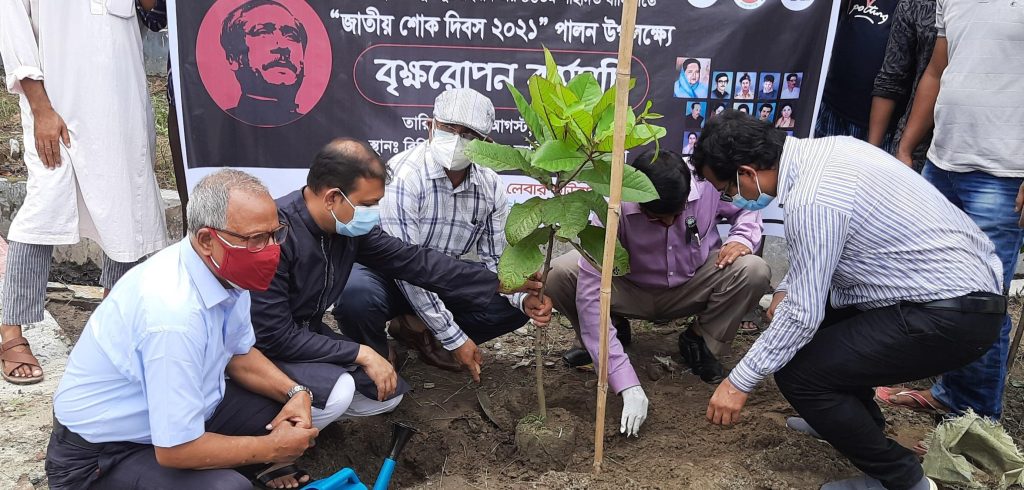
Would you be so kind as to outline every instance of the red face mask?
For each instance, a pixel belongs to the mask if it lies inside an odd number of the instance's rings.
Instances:
[[[225,244],[223,263],[218,265],[211,255],[210,259],[217,271],[217,275],[237,288],[252,291],[266,291],[269,287],[278,266],[280,257],[280,245],[275,243],[269,244],[263,249],[257,252],[251,252],[246,248],[231,244],[218,235],[214,229],[209,231]]]

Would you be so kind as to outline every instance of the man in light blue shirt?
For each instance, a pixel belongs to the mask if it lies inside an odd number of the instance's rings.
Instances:
[[[82,488],[171,488],[251,489],[250,480],[230,468],[256,464],[268,465],[258,479],[272,488],[296,486],[309,478],[290,464],[311,445],[318,433],[317,409],[311,409],[313,393],[296,383],[257,350],[251,322],[249,290],[266,289],[276,269],[285,227],[278,222],[276,207],[267,190],[256,178],[235,170],[222,170],[202,179],[193,192],[188,207],[188,237],[158,253],[126,274],[93,314],[69,358],[66,372],[54,397],[54,427],[47,452],[46,469],[51,489]]]
[[[704,99],[708,97],[708,89],[707,84],[701,81],[701,65],[699,60],[692,58],[688,58],[683,62],[679,77],[675,85],[674,94],[676,98]]]

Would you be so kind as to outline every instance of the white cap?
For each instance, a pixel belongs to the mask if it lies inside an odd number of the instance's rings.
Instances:
[[[435,99],[434,110],[434,119],[442,123],[453,124],[463,126],[474,131],[482,136],[487,136],[492,130],[495,118],[494,107],[490,99],[475,90],[467,88],[449,89],[442,93]]]

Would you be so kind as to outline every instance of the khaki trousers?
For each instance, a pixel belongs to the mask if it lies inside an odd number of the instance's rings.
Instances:
[[[741,320],[769,289],[770,268],[762,258],[755,255],[742,256],[724,269],[718,269],[715,264],[719,250],[712,250],[708,259],[687,282],[675,288],[659,289],[638,286],[624,277],[613,277],[611,314],[650,321],[669,320],[694,315],[698,316],[694,329],[702,337],[713,354],[718,357],[728,355]],[[578,335],[580,327],[576,298],[580,254],[574,251],[554,260],[548,278],[546,290],[555,308],[569,319]],[[616,334],[611,326],[611,337]]]

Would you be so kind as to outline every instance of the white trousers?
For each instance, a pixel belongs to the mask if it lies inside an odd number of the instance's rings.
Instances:
[[[365,417],[387,413],[396,409],[403,399],[404,394],[383,402],[368,398],[355,390],[354,381],[350,374],[345,373],[339,379],[333,388],[329,396],[324,409],[312,408],[312,421],[314,426],[321,430],[334,421],[342,418]]]

